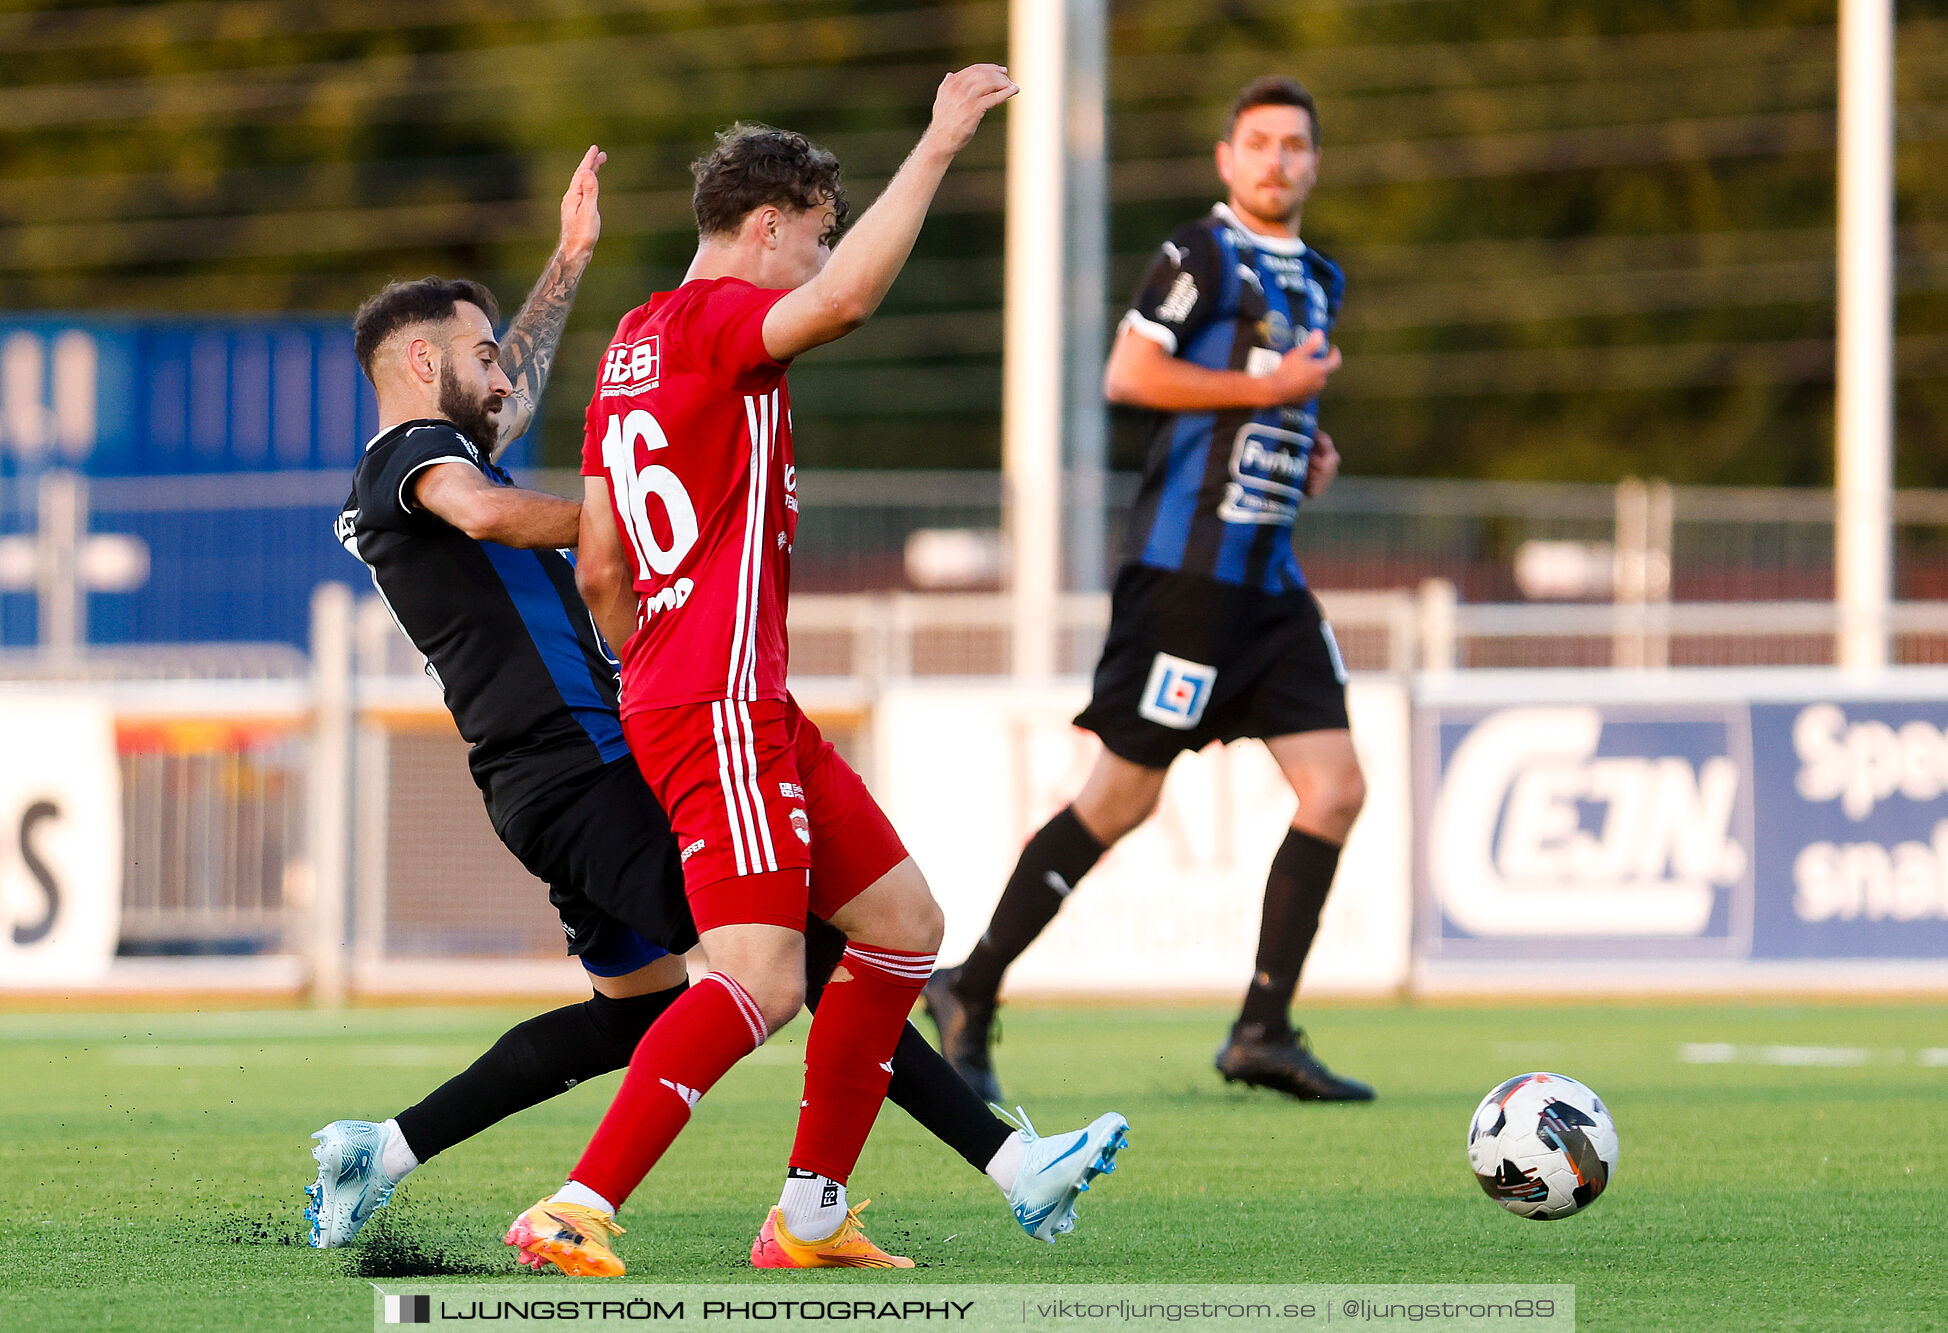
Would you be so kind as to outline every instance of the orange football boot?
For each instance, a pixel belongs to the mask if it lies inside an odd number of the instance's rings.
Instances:
[[[871,1201],[867,1200],[848,1210],[845,1220],[834,1234],[822,1240],[806,1241],[793,1236],[784,1226],[780,1208],[774,1207],[769,1213],[752,1247],[751,1260],[755,1268],[813,1268],[830,1267],[913,1268],[912,1259],[886,1253],[866,1237],[858,1221],[859,1215]]]
[[[625,1266],[609,1245],[607,1238],[625,1233],[612,1216],[590,1206],[543,1200],[521,1214],[508,1230],[503,1242],[519,1249],[518,1263],[538,1269],[550,1262],[570,1276],[624,1276]]]

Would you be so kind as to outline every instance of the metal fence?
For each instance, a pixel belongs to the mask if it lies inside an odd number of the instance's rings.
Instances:
[[[302,907],[303,890],[290,881],[304,864],[308,727],[301,716],[282,720],[197,717],[146,719],[126,714],[116,726],[124,802],[124,865],[121,952],[126,956],[244,954],[287,951],[294,944],[291,910]]]
[[[1779,488],[1674,487],[1628,480],[1617,485],[1353,477],[1341,478],[1324,497],[1308,502],[1295,531],[1298,552],[1314,586],[1334,590],[1413,590],[1430,577],[1451,581],[1463,601],[1602,600],[1638,588],[1679,601],[1811,600],[1832,596],[1834,500],[1829,491]],[[906,555],[916,533],[946,529],[998,534],[1002,520],[999,476],[988,472],[826,473],[801,473],[801,536],[794,559],[795,587],[806,592],[917,590]],[[1948,491],[1906,491],[1895,496],[1897,594],[1910,601],[1948,598]],[[1556,589],[1525,587],[1524,559],[1551,543],[1579,547],[1587,579],[1564,597]],[[1113,568],[1137,478],[1123,472],[1110,477],[1105,493],[1108,568]],[[538,474],[565,493],[580,483],[572,476]],[[970,586],[999,586],[997,575]]]
[[[1575,667],[1648,669],[1688,666],[1834,666],[1840,614],[1832,602],[1598,603],[1464,603],[1448,581],[1433,578],[1413,592],[1322,591],[1319,596],[1347,664],[1354,671],[1386,671]],[[791,614],[794,675],[844,677],[861,696],[881,682],[928,676],[993,676],[1007,673],[1011,647],[1011,608],[1004,594],[889,594],[795,596]],[[1890,616],[1890,661],[1897,665],[1948,665],[1948,602],[1910,602],[1895,605]],[[1106,594],[1070,594],[1058,603],[1058,672],[1083,675],[1093,666],[1108,624],[1109,602]]]
[[[1447,580],[1463,603],[1723,602],[1816,601],[1832,596],[1833,500],[1823,491],[1348,478],[1307,506],[1296,531],[1299,552],[1314,586],[1333,591],[1413,591],[1429,578]],[[70,624],[74,644],[102,646],[231,641],[307,646],[309,590],[322,580],[362,581],[363,573],[332,537],[331,522],[348,489],[342,472],[282,472],[195,477],[98,479],[81,484],[65,508],[50,509],[47,488],[0,477],[0,651],[46,644],[51,625]],[[1001,480],[991,472],[811,472],[801,475],[801,523],[793,580],[799,594],[994,591],[1000,587]],[[1895,497],[1897,596],[1912,601],[1948,599],[1948,492],[1913,491]],[[138,586],[89,592],[85,547],[101,538],[147,562]],[[1111,568],[1136,481],[1131,474],[1116,474],[1106,489],[1103,566]],[[916,557],[930,538],[946,534],[975,557],[943,582]],[[580,477],[555,470],[529,474],[528,481],[566,495],[580,494]],[[74,569],[76,584],[49,597],[45,569]],[[970,640],[967,660],[977,662],[991,651]]]

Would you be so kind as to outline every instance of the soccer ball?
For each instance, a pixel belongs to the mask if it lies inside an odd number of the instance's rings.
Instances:
[[[1572,1215],[1589,1205],[1605,1190],[1615,1167],[1620,1147],[1615,1124],[1600,1098],[1584,1084],[1558,1074],[1537,1072],[1512,1077],[1491,1090],[1478,1106],[1469,1125],[1467,1151],[1470,1165],[1483,1191],[1508,1211],[1535,1220],[1552,1220]]]

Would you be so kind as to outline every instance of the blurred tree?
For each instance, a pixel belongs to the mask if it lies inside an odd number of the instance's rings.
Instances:
[[[1598,480],[1651,473],[1682,481],[1823,484],[1831,473],[1834,13],[1830,0],[1510,0],[1118,0],[1111,30],[1113,296],[1119,304],[1157,241],[1215,197],[1209,150],[1231,92],[1253,74],[1283,68],[1304,77],[1320,98],[1326,154],[1305,234],[1348,268],[1345,362],[1326,409],[1353,472]],[[692,249],[686,165],[717,127],[744,116],[803,128],[839,152],[862,208],[924,125],[935,83],[949,67],[1006,56],[1006,0],[335,0],[187,0],[107,6],[34,1],[0,6],[0,309],[346,312],[385,279],[441,270],[482,276],[511,308],[546,256],[559,188],[587,142],[606,147],[604,243],[579,304],[544,416],[545,457],[570,464],[597,354],[622,311],[679,277]],[[994,466],[998,458],[1002,132],[997,124],[971,148],[882,317],[799,376],[797,422],[806,462],[858,466]],[[1948,185],[1936,164],[1948,135],[1948,0],[1912,0],[1899,10],[1900,481],[1948,486]]]

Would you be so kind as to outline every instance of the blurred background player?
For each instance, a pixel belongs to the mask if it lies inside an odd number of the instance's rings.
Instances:
[[[665,1151],[708,1089],[802,1007],[807,909],[841,929],[850,941],[821,997],[808,1038],[803,1101],[784,1188],[751,1249],[757,1267],[911,1267],[865,1238],[844,1188],[886,1092],[895,1044],[933,964],[943,921],[923,879],[876,803],[787,693],[785,611],[797,507],[785,365],[801,353],[845,335],[871,316],[904,263],[942,176],[988,110],[1015,92],[1002,69],[976,65],[942,81],[929,131],[842,247],[831,250],[845,208],[835,159],[800,136],[763,127],[733,126],[695,167],[699,249],[683,285],[626,314],[602,363],[587,420],[579,582],[603,634],[622,647],[622,720],[630,748],[670,819],[682,857],[687,896],[713,971],[676,1002],[639,1045],[613,1104],[563,1189],[516,1218],[506,1241],[575,1275],[624,1272],[606,1237],[620,1233],[613,1215]],[[1121,1116],[1103,1116],[1072,1149],[1075,1158],[1106,1170],[1123,1136]]]
[[[319,1179],[307,1189],[313,1246],[344,1246],[418,1164],[514,1113],[627,1063],[643,1033],[686,984],[681,952],[696,944],[669,822],[626,751],[618,718],[616,669],[579,596],[565,548],[578,538],[580,504],[518,487],[492,461],[527,428],[599,229],[597,173],[605,157],[591,147],[563,199],[561,245],[502,343],[494,342],[495,298],[479,283],[435,279],[393,284],[363,304],[354,322],[356,352],[378,395],[382,428],[363,455],[337,528],[437,677],[470,750],[470,764],[497,833],[529,870],[548,884],[569,945],[592,978],[592,998],[518,1024],[468,1069],[384,1124],[341,1119],[316,1133]],[[1024,1230],[1044,1241],[1070,1229],[1085,1165],[1069,1152],[1087,1131],[1042,1138],[998,1120],[909,1025],[901,1033],[889,1095],[1002,1189]],[[807,985],[813,1000],[845,944],[833,928],[815,921]]]
[[[1370,1087],[1334,1074],[1315,1058],[1287,1015],[1345,841],[1364,799],[1364,783],[1348,730],[1343,662],[1292,548],[1292,525],[1302,497],[1322,492],[1337,472],[1338,454],[1316,423],[1316,399],[1340,358],[1328,342],[1344,286],[1339,267],[1299,239],[1302,212],[1317,175],[1320,136],[1312,97],[1292,78],[1255,80],[1237,96],[1214,156],[1228,199],[1165,241],[1118,332],[1104,378],[1109,400],[1154,414],[1154,432],[1112,597],[1112,618],[1089,704],[1076,723],[1099,734],[1104,749],[1077,797],[1029,840],[982,937],[963,964],[933,977],[926,996],[949,1060],[990,1101],[1001,1096],[991,1059],[992,1019],[1002,978],[1100,856],[1153,813],[1174,756],[1215,741],[1262,738],[1299,799],[1298,809],[1268,874],[1254,978],[1216,1066],[1223,1076],[1311,1100],[1367,1100]]]

